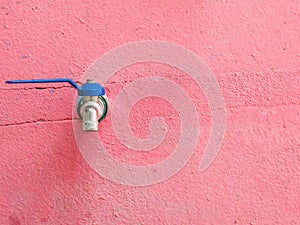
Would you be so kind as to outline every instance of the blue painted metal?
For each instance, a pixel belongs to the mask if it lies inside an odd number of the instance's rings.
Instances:
[[[52,83],[63,82],[67,82],[71,84],[71,85],[77,89],[81,88],[72,80],[68,78],[55,78],[51,79],[40,79],[24,80],[9,80],[5,82],[11,84],[28,83]]]
[[[10,80],[6,81],[6,83],[11,84],[30,83],[52,83],[65,82],[69,83],[75,88],[78,90],[78,95],[81,96],[101,96],[105,95],[105,89],[98,83],[86,83],[81,87],[72,80],[68,78],[54,78],[52,79],[43,79],[23,80]]]
[[[81,96],[101,96],[105,95],[105,91],[103,87],[98,83],[86,83],[79,89],[78,90],[78,95]]]

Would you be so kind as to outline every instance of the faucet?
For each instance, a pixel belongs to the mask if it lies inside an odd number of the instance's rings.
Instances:
[[[77,112],[82,121],[82,129],[85,131],[98,131],[98,123],[103,120],[106,116],[108,111],[108,102],[107,98],[105,94],[105,89],[98,83],[91,79],[88,79],[86,83],[84,83],[81,87],[72,80],[68,78],[55,78],[53,79],[44,79],[22,80],[9,80],[5,82],[8,84],[33,83],[52,83],[65,82],[70,83],[73,87],[77,89],[79,98],[77,104],[76,109],[77,107]]]

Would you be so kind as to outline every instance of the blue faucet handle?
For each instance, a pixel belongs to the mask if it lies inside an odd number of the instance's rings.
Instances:
[[[54,83],[65,82],[69,83],[75,88],[78,90],[78,95],[81,96],[101,96],[105,95],[105,89],[98,83],[94,83],[88,80],[87,83],[86,83],[81,87],[72,80],[68,78],[55,78],[51,79],[42,79],[22,80],[10,80],[6,81],[6,83],[11,84],[30,83]]]
[[[79,89],[80,87],[72,80],[68,78],[55,78],[51,79],[40,79],[24,80],[9,80],[5,83],[12,84],[29,83],[53,83],[66,82],[71,84],[74,88]]]
[[[105,95],[105,89],[98,83],[94,83],[87,81],[85,84],[84,83],[80,89],[78,89],[78,95],[81,96],[101,96]]]

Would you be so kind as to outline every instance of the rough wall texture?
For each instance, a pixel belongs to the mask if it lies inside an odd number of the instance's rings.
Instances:
[[[18,225],[51,224],[250,224],[300,224],[300,22],[300,0],[240,1],[236,0],[174,1],[83,1],[51,1],[1,0],[0,5],[0,135],[0,224]],[[219,154],[211,167],[203,173],[198,172],[198,164],[206,145],[210,122],[210,115],[205,98],[200,90],[193,87],[180,71],[151,63],[132,66],[119,72],[105,85],[112,102],[115,95],[127,83],[145,74],[181,77],[178,82],[192,96],[200,116],[200,124],[203,130],[196,151],[189,163],[177,174],[165,182],[145,187],[127,187],[104,179],[92,170],[82,157],[74,140],[71,118],[72,104],[75,91],[67,85],[9,86],[4,84],[6,79],[19,79],[69,77],[78,81],[88,66],[103,53],[119,45],[129,42],[148,39],[170,41],[188,48],[201,57],[217,78],[225,99],[227,110],[227,128],[223,144]],[[168,142],[161,149],[150,153],[151,157],[131,152],[118,144],[114,139],[109,117],[102,125],[102,131],[112,155],[123,162],[141,164],[159,161],[173,149],[173,142]],[[172,123],[172,111],[169,106],[154,99],[136,106],[133,110],[130,124],[136,135],[147,136],[149,119],[156,113],[165,116],[175,131],[176,123]],[[163,106],[158,112],[144,109],[155,108],[156,100]],[[179,136],[176,131],[170,138]]]

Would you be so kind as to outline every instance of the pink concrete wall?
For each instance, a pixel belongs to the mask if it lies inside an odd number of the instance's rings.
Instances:
[[[1,0],[0,5],[0,135],[0,224],[18,225],[51,224],[238,224],[300,224],[300,37],[300,4],[299,0],[240,1],[236,0],[202,1],[134,1],[49,1]],[[79,81],[83,73],[94,60],[107,51],[124,43],[148,39],[173,42],[195,52],[209,67],[218,81],[225,99],[227,111],[227,128],[222,147],[214,163],[203,173],[198,172],[198,168],[208,137],[210,122],[210,113],[203,93],[189,82],[180,71],[153,63],[134,65],[117,73],[105,86],[112,103],[116,94],[128,83],[140,76],[160,75],[178,78],[177,82],[191,95],[198,111],[202,130],[197,148],[189,163],[176,175],[164,182],[147,187],[133,187],[121,185],[105,179],[92,170],[80,154],[73,135],[72,124],[72,105],[75,91],[67,85],[39,85],[37,89],[33,85],[14,86],[4,85],[5,79],[20,79],[66,77]],[[103,122],[101,134],[107,141],[106,146],[114,157],[129,164],[147,164],[161,160],[172,151],[174,143],[168,140],[163,147],[145,155],[140,153],[132,153],[117,142],[111,129],[110,116]],[[136,135],[147,136],[149,119],[156,113],[165,116],[173,131],[177,129],[170,106],[164,103],[159,111],[145,110],[147,106],[151,109],[162,100],[152,99],[138,105],[133,110],[130,124]],[[179,136],[176,132],[168,138]]]

